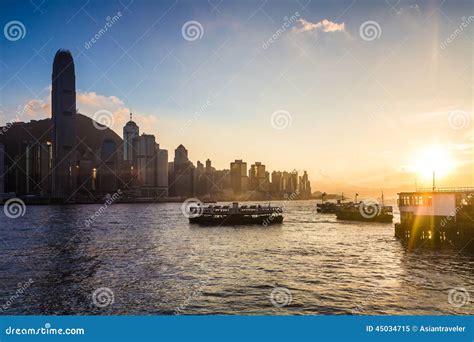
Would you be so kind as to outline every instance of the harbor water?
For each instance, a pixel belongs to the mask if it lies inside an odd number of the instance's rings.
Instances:
[[[466,253],[447,249],[436,251],[422,248],[410,251],[395,237],[393,224],[337,221],[335,215],[316,213],[316,201],[291,201],[287,203],[272,201],[273,205],[284,205],[284,223],[280,225],[207,227],[190,224],[182,212],[180,203],[138,204],[113,204],[95,216],[101,205],[27,206],[25,216],[15,219],[1,217],[0,234],[0,314],[123,315],[195,314],[298,315],[425,315],[474,314],[474,257]],[[105,291],[104,298],[97,299],[97,291]]]

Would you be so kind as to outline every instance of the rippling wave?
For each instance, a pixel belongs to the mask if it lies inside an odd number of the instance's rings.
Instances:
[[[5,314],[266,314],[274,315],[305,314],[473,314],[474,260],[472,256],[460,255],[455,251],[418,250],[410,252],[395,238],[392,224],[337,222],[334,215],[316,214],[314,201],[295,201],[286,204],[284,224],[265,227],[258,226],[216,227],[191,226],[181,212],[180,204],[114,204],[90,226],[86,227],[83,222],[100,207],[95,205],[67,206],[29,206],[25,217],[3,221],[0,230],[0,306]],[[463,288],[470,296],[463,306],[452,305],[448,298],[449,290]],[[110,302],[102,308],[93,303],[94,290],[107,288]],[[31,283],[20,295],[16,296],[19,287],[31,279]]]

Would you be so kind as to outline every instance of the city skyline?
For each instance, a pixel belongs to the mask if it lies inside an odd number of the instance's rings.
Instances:
[[[288,169],[289,164],[310,173],[314,190],[376,192],[383,188],[398,190],[431,184],[431,180],[415,169],[419,155],[437,145],[453,166],[446,175],[439,174],[438,182],[445,186],[472,185],[472,142],[470,86],[471,55],[468,32],[472,32],[468,2],[452,6],[448,3],[401,2],[394,6],[384,3],[368,6],[350,1],[333,4],[310,3],[305,7],[295,2],[270,7],[251,5],[222,4],[214,10],[206,3],[197,3],[187,12],[173,2],[152,5],[160,15],[145,15],[142,2],[136,1],[127,8],[119,3],[105,5],[93,2],[83,8],[66,9],[57,3],[53,10],[48,4],[37,10],[28,2],[15,7],[4,4],[6,16],[22,20],[26,28],[25,38],[17,41],[2,40],[2,87],[1,124],[14,120],[19,108],[27,108],[19,119],[23,121],[49,117],[49,88],[47,64],[58,47],[70,48],[75,56],[77,79],[77,106],[80,112],[91,117],[101,109],[113,113],[114,129],[119,135],[131,112],[147,134],[154,134],[166,149],[171,150],[181,143],[188,148],[193,161],[211,159],[218,169],[228,168],[229,161],[241,158],[248,162],[263,161],[270,170]],[[366,21],[376,21],[380,27],[379,36],[372,40],[363,40],[358,29]],[[182,28],[188,21],[197,21],[202,27],[202,37],[185,39]],[[275,112],[287,119],[284,129],[274,129],[271,119]],[[457,112],[468,121],[462,127],[449,121]],[[446,41],[464,21],[468,27],[451,41]],[[109,21],[111,27],[92,44],[91,39]],[[243,15],[241,20],[225,20],[233,10]],[[87,27],[71,37],[73,27]],[[141,23],[133,22],[133,16],[140,17]],[[40,38],[34,30],[42,27]]]

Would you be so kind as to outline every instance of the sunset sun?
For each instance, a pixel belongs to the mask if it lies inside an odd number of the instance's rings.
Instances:
[[[437,178],[447,176],[455,167],[455,162],[453,158],[447,150],[441,146],[435,145],[423,149],[417,152],[413,164],[413,171],[423,178],[424,180],[428,180],[432,179],[434,172]]]

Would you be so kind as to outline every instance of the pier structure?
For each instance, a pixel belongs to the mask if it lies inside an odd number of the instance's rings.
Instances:
[[[413,192],[405,192],[399,193],[398,204],[400,211],[400,223],[395,225],[395,236],[403,241],[408,242],[409,246],[425,245],[430,246],[452,246],[470,250],[474,250],[474,187],[467,187],[463,188],[452,188],[418,189]]]

